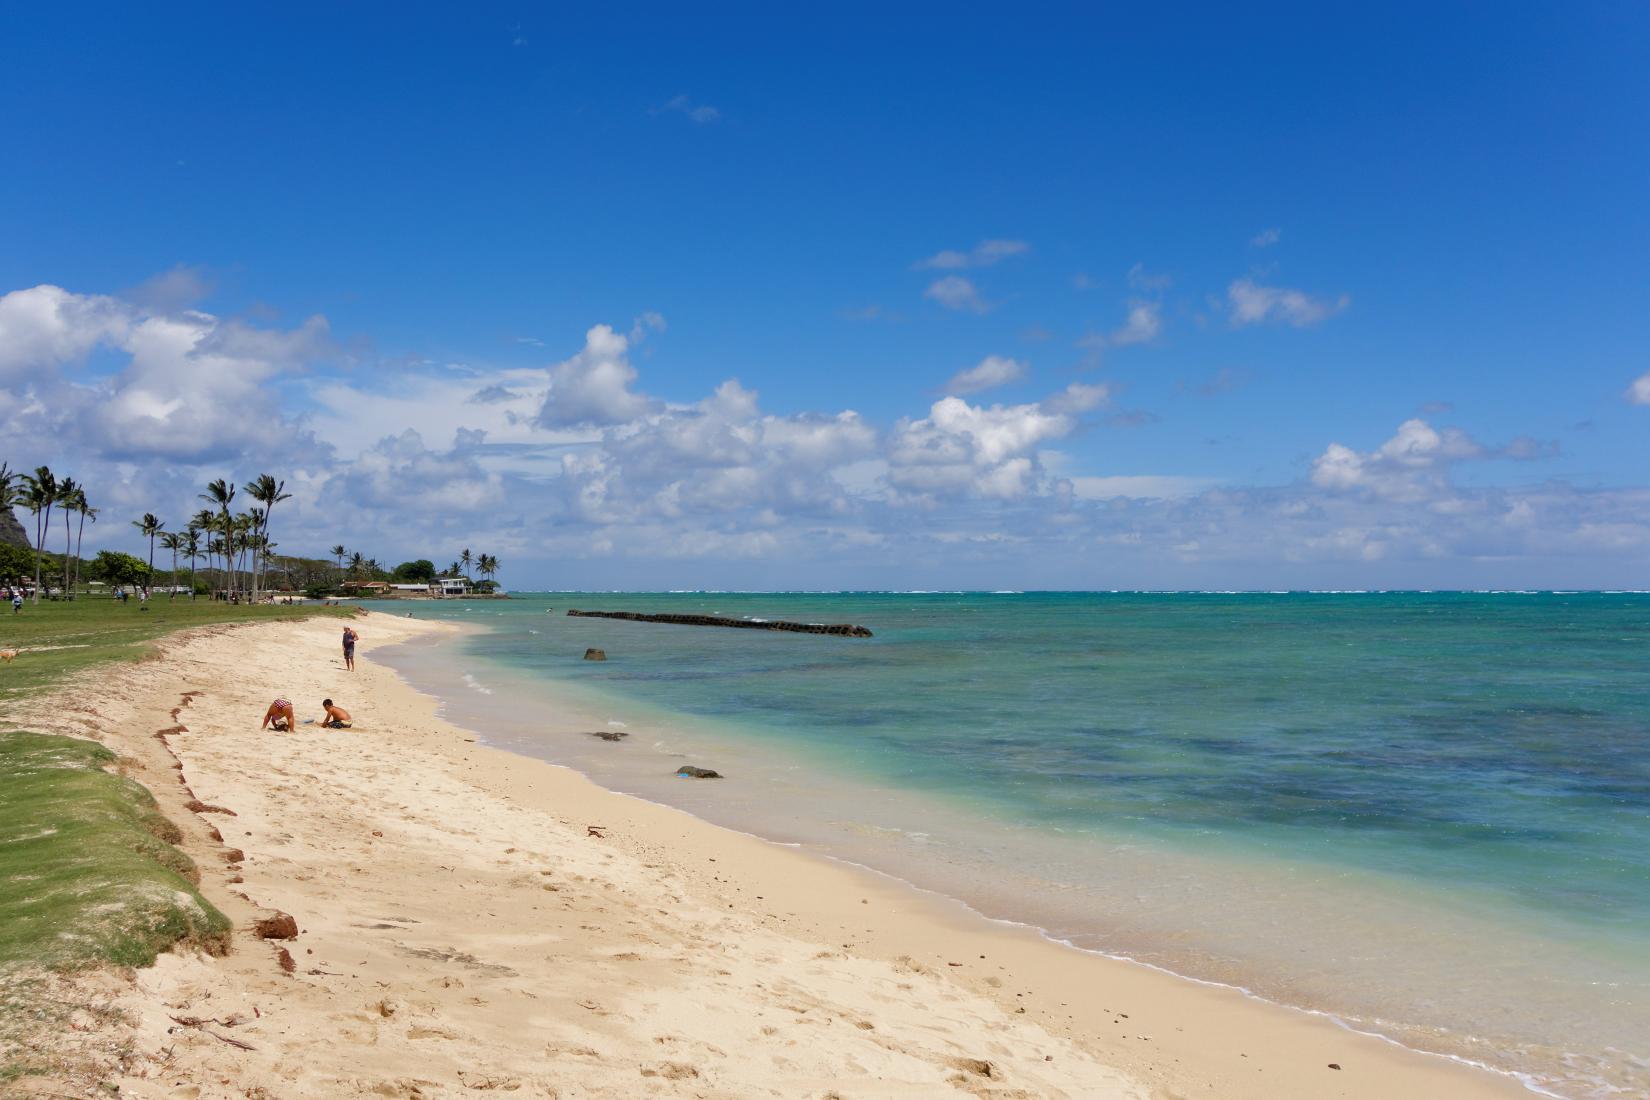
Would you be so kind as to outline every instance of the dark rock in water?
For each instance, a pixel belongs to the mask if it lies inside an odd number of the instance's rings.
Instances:
[[[592,731],[588,735],[610,742],[617,742],[627,737],[628,733],[621,731]]]
[[[712,779],[723,778],[719,773],[713,770],[685,765],[678,769],[676,776],[705,779]]]
[[[606,661],[606,655],[604,650],[597,648],[587,648],[583,659],[591,661]]]

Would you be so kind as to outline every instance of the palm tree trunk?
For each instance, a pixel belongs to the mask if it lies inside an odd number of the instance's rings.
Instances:
[[[63,561],[64,593],[67,599],[73,600],[73,592],[70,581],[70,564],[71,532],[68,514],[66,510],[64,514],[65,530],[65,553]]]
[[[84,524],[86,516],[85,512],[81,511],[75,546],[75,583],[78,588],[80,572],[80,558]]]
[[[38,605],[42,583],[42,559],[44,548],[44,531],[49,529],[49,521],[51,508],[49,504],[40,512],[35,513],[37,522],[35,585],[32,597],[33,603]],[[42,521],[42,513],[44,517],[44,525]]]

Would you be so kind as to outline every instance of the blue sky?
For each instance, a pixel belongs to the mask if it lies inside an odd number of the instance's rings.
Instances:
[[[295,553],[345,541],[386,562],[488,548],[513,586],[1272,587],[1650,585],[1650,142],[1650,13],[1637,4],[1389,7],[1355,14],[1302,5],[1177,10],[841,6],[805,15],[773,5],[565,12],[525,6],[133,10],[115,6],[0,14],[0,459],[75,473],[112,510],[183,517],[201,481],[273,471],[299,489],[276,539]],[[136,534],[109,523],[95,537],[124,547]]]

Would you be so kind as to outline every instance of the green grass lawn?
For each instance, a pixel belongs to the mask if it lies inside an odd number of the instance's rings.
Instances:
[[[140,659],[149,649],[149,643],[165,634],[181,629],[212,624],[299,619],[319,615],[347,616],[354,609],[347,607],[264,605],[256,608],[203,599],[151,598],[148,611],[141,611],[135,599],[123,606],[109,597],[26,603],[21,614],[13,614],[9,605],[0,609],[0,649],[14,648],[26,651],[9,665],[0,664],[0,713],[17,710],[6,703],[56,684],[65,675],[105,661]]]

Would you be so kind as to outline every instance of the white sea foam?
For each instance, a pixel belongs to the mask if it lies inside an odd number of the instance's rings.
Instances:
[[[463,682],[472,689],[482,694],[487,695],[493,694],[493,690],[483,685],[471,674],[467,672],[462,675]]]

